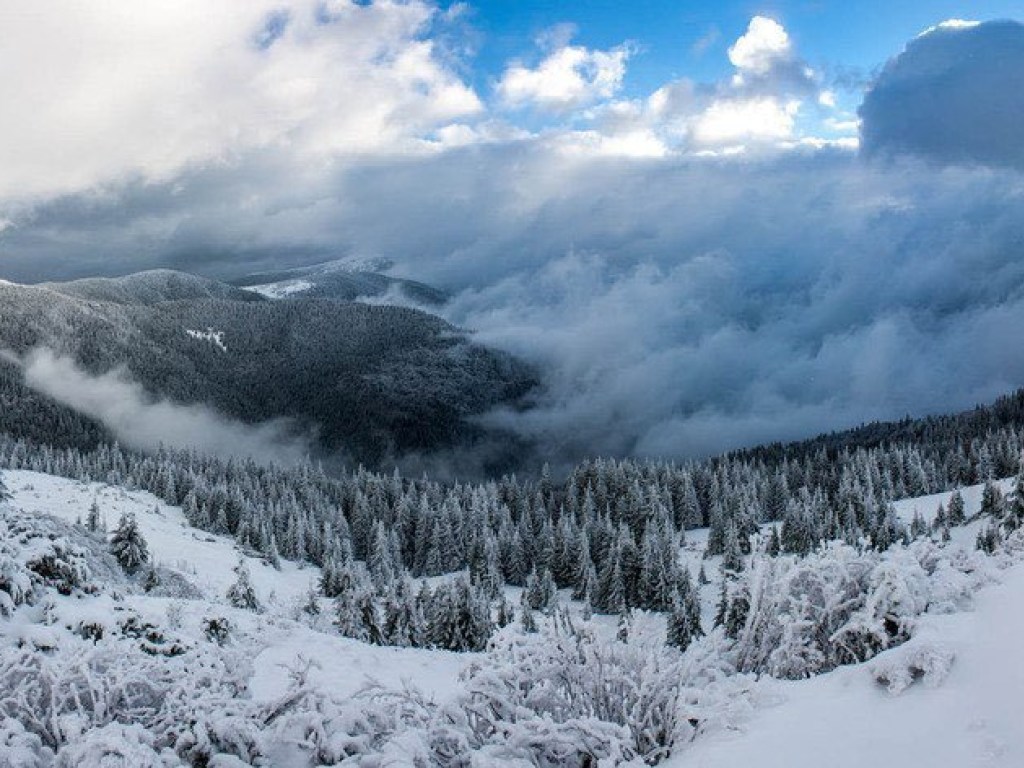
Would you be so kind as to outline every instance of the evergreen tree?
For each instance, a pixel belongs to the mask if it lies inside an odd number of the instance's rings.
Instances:
[[[742,571],[744,564],[741,546],[740,546],[738,530],[732,520],[728,520],[725,527],[723,549],[723,566],[727,571],[736,572]]]
[[[244,558],[240,558],[233,570],[236,575],[236,580],[228,589],[226,595],[228,602],[234,607],[259,612],[261,607],[254,588],[251,582],[251,576]]]
[[[681,651],[685,651],[693,640],[699,633],[699,628],[692,626],[692,613],[685,604],[681,595],[677,595],[667,618],[667,633],[666,640],[667,644],[677,648]]]
[[[948,521],[951,526],[958,526],[962,525],[966,522],[965,503],[962,495],[959,490],[953,492],[950,498],[947,511]]]
[[[401,577],[394,582],[385,600],[383,633],[385,642],[389,645],[404,647],[410,646],[417,647],[424,643],[425,624],[410,583],[407,578]]]
[[[997,485],[991,480],[987,480],[983,488],[982,495],[980,514],[998,520],[1002,518],[1004,500],[1001,492]]]
[[[86,527],[90,532],[97,532],[100,528],[100,511],[98,503],[98,499],[94,497],[90,505],[87,516]]]
[[[134,514],[122,514],[118,525],[111,536],[110,545],[110,551],[127,573],[131,574],[138,570],[142,565],[149,561],[149,556],[147,544],[140,531]]]

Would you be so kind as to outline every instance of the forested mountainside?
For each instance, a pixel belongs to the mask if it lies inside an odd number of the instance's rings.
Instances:
[[[973,409],[959,413],[913,418],[909,416],[897,421],[873,422],[854,428],[817,436],[810,439],[786,444],[774,443],[736,451],[731,454],[738,458],[754,459],[770,464],[811,455],[823,455],[828,459],[844,451],[856,448],[871,448],[907,442],[930,446],[929,450],[935,456],[942,452],[955,451],[967,440],[982,437],[999,429],[1024,425],[1024,388],[998,398],[990,405],[979,405]]]
[[[280,468],[170,451],[148,456],[104,444],[92,450],[53,449],[11,436],[0,441],[0,465],[143,488],[182,508],[192,526],[234,537],[243,546],[267,555],[308,561],[324,568],[324,591],[331,596],[355,584],[382,589],[399,575],[432,576],[468,568],[474,587],[492,590],[503,584],[532,587],[539,602],[555,588],[570,588],[596,610],[615,613],[627,608],[669,609],[678,594],[691,591],[673,556],[689,528],[708,527],[707,554],[722,556],[730,569],[738,569],[765,524],[774,523],[766,546],[773,552],[806,554],[827,540],[884,550],[921,532],[921,522],[909,528],[896,517],[892,502],[1018,473],[1024,442],[1024,427],[1008,425],[980,436],[943,434],[956,444],[939,452],[927,439],[842,451],[833,457],[807,453],[773,464],[736,455],[682,465],[660,462],[591,460],[578,466],[562,481],[542,473],[536,481],[508,477],[479,484],[439,482],[363,471],[329,476],[310,467]],[[998,523],[1004,511],[1002,496],[994,486],[986,492],[983,507]],[[963,506],[954,504],[937,519],[938,530],[963,522]],[[1001,535],[1001,523],[984,532],[984,547],[993,548]],[[366,563],[365,580],[355,563]]]
[[[123,304],[154,304],[159,302],[192,300],[208,298],[241,301],[260,301],[261,297],[245,290],[216,281],[172,270],[160,269],[113,278],[87,278],[65,282],[44,283],[37,286],[72,297],[93,301]]]
[[[0,284],[0,346],[19,355],[41,346],[72,357],[94,375],[122,367],[150,393],[181,403],[204,403],[242,421],[252,423],[280,417],[293,418],[298,429],[315,428],[323,450],[341,452],[348,460],[374,465],[385,457],[468,444],[488,436],[467,418],[524,395],[534,383],[533,371],[516,359],[473,343],[469,337],[437,317],[412,309],[315,298],[273,302],[246,291],[184,275],[159,271],[111,281],[93,280],[45,287]],[[16,397],[20,388],[10,384],[6,397]]]

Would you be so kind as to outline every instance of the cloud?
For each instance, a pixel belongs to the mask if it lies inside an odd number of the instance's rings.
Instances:
[[[476,330],[479,339],[534,360],[545,373],[544,389],[530,410],[494,412],[492,422],[536,440],[554,461],[587,454],[695,456],[765,440],[796,438],[873,419],[956,409],[987,400],[1024,383],[1024,353],[1011,341],[1013,328],[1024,319],[1024,274],[1015,245],[1024,235],[1024,223],[1017,213],[1024,191],[1019,175],[972,171],[944,172],[914,163],[885,166],[865,165],[844,154],[820,153],[803,158],[783,157],[755,163],[720,160],[647,163],[555,164],[542,171],[521,154],[516,161],[537,184],[535,197],[499,184],[478,191],[502,215],[470,208],[455,212],[456,219],[473,220],[476,233],[441,231],[442,251],[416,254],[404,269],[468,281],[447,309],[450,320]],[[420,205],[406,197],[401,208],[416,211]]]
[[[545,43],[553,48],[536,67],[531,68],[520,62],[514,62],[506,69],[496,87],[497,96],[505,106],[514,108],[528,106],[550,111],[565,112],[613,97],[621,87],[631,50],[628,44],[605,51],[570,45],[563,30]]]
[[[694,153],[764,153],[788,149],[805,138],[819,138],[801,133],[799,123],[805,103],[810,102],[815,110],[831,116],[836,112],[835,93],[823,87],[822,79],[798,54],[788,33],[780,23],[767,17],[754,16],[745,31],[727,51],[733,70],[728,77],[716,83],[696,83],[684,78],[667,83],[657,89],[645,100],[612,103],[595,112],[598,118],[595,131],[607,139],[601,149],[617,146],[611,142],[617,139],[628,151],[620,154],[638,156],[637,146],[647,147],[646,156]],[[661,152],[652,151],[656,141]]]
[[[1024,25],[1011,21],[978,23],[954,21],[935,26],[910,42],[903,52],[890,61],[868,91],[860,109],[862,149],[868,156],[914,155],[941,163],[975,163],[1024,167],[1024,34]]]
[[[728,50],[729,61],[736,67],[741,78],[746,72],[756,76],[765,76],[782,63],[788,62],[793,56],[790,38],[783,26],[776,21],[767,17],[755,16],[750,22],[747,30]]]
[[[0,70],[20,76],[0,79],[0,99],[9,117],[0,124],[0,205],[35,201],[135,179],[149,182],[170,180],[191,167],[234,164],[252,150],[288,154],[297,165],[322,164],[342,155],[423,151],[423,136],[453,120],[477,114],[483,107],[473,90],[442,62],[435,45],[425,34],[439,14],[432,4],[419,0],[368,4],[339,0],[291,0],[283,10],[278,0],[227,0],[213,6],[201,0],[157,0],[145,3],[98,2],[87,7],[51,0],[6,9]]]
[[[40,347],[28,354],[21,362],[26,384],[75,410],[101,422],[125,445],[143,449],[155,449],[161,446],[182,449],[193,449],[213,455],[253,459],[265,463],[293,464],[304,460],[310,453],[311,441],[308,436],[298,435],[293,425],[284,420],[255,424],[246,424],[227,418],[202,405],[182,405],[149,397],[141,386],[119,370],[93,376],[78,367],[74,360]]]
[[[796,117],[801,103],[795,99],[782,103],[773,98],[766,97],[761,99],[727,100],[714,102],[694,120],[692,127],[692,138],[696,146],[734,145],[747,141],[783,140],[792,136]]]
[[[850,123],[820,99],[824,86],[801,58],[792,40],[768,24],[750,24],[730,75],[717,84],[675,80],[646,98],[624,99],[615,94],[586,108],[588,122],[528,131],[489,115],[439,124],[425,150],[358,153],[342,162],[297,162],[291,145],[240,149],[230,162],[190,164],[171,179],[131,182],[100,195],[69,196],[37,206],[0,233],[7,270],[124,271],[158,263],[223,276],[350,255],[390,258],[396,275],[433,282],[454,295],[444,314],[479,338],[539,364],[545,380],[530,409],[494,412],[486,418],[534,441],[555,462],[590,454],[694,456],[768,439],[796,438],[869,420],[968,407],[1024,384],[1024,353],[1012,335],[1024,320],[1024,265],[1018,256],[1024,237],[1024,176],[1005,145],[990,166],[944,165],[955,155],[921,151],[920,129],[904,130],[896,85],[907,75],[907,104],[929,104],[958,131],[970,128],[955,112],[973,113],[970,89],[942,89],[958,80],[929,75],[928,60],[955,73],[979,57],[993,73],[977,72],[976,84],[1006,76],[1007,43],[963,61],[946,48],[968,34],[999,42],[987,24],[971,29],[938,28],[916,41],[882,73],[863,112],[865,139],[881,137],[863,156],[834,148],[800,127],[809,109]],[[1011,113],[1021,91],[985,88],[971,96]],[[268,51],[296,35],[294,12]],[[547,57],[570,45],[564,34],[547,42]],[[987,119],[974,128],[985,138]]]

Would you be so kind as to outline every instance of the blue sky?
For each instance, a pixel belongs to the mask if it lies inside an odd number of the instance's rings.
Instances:
[[[576,42],[589,48],[608,49],[630,39],[640,47],[630,64],[623,90],[625,96],[644,96],[667,80],[684,77],[711,82],[729,71],[726,49],[743,33],[753,15],[765,15],[783,24],[808,62],[829,72],[843,67],[866,77],[902,49],[906,41],[934,24],[952,18],[982,20],[1022,17],[1022,6],[1018,0],[793,0],[716,2],[677,0],[579,0],[567,2],[548,2],[544,0],[481,0],[471,3],[473,24],[482,34],[474,73],[478,84],[499,77],[507,61],[519,57],[529,60],[538,56],[533,41],[546,30],[563,23],[576,26]]]

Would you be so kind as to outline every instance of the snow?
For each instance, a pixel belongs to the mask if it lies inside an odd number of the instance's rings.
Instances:
[[[314,283],[301,279],[292,279],[273,283],[251,286],[247,286],[246,289],[257,293],[269,299],[281,299],[305,292],[315,287]]]
[[[216,331],[209,327],[206,331],[201,331],[189,329],[185,331],[188,336],[194,339],[208,341],[226,353],[228,350],[223,340],[224,331]]]
[[[949,500],[955,491],[948,491],[936,494],[901,500],[894,503],[897,515],[902,522],[908,523],[913,519],[915,512],[920,513],[926,522],[932,522],[940,504],[948,508]],[[959,489],[964,499],[965,505],[965,514],[969,518],[979,512],[984,484],[979,484]],[[996,485],[1005,495],[1012,491],[1015,481],[1013,477],[996,481]]]
[[[135,515],[155,564],[178,571],[211,599],[219,600],[236,578],[233,570],[241,554],[233,539],[205,532],[189,527],[181,509],[166,504],[151,494],[98,483],[84,483],[29,471],[13,470],[4,472],[3,476],[13,495],[12,505],[26,511],[47,514],[72,523],[85,519],[92,501],[96,500],[109,529],[115,527],[122,514],[131,513]],[[307,564],[302,567],[285,560],[281,560],[281,570],[277,571],[261,558],[246,556],[246,560],[260,600],[285,609],[289,603],[303,599],[311,583],[319,578],[319,569]]]
[[[977,766],[1014,768],[1024,765],[1024,709],[1019,705],[1024,686],[1024,660],[1020,655],[1019,640],[1024,632],[1024,565],[1018,564],[1005,572],[1003,582],[980,591],[973,611],[939,616],[926,615],[913,640],[865,664],[841,668],[829,674],[796,683],[771,683],[785,701],[754,716],[743,731],[716,735],[700,740],[665,764],[682,768],[727,768],[743,765],[771,768],[817,767],[856,768],[867,765],[926,766],[930,768],[959,768]],[[906,655],[915,649],[949,650],[955,659],[945,679],[923,680],[896,696],[876,680],[875,672],[890,659]]]
[[[311,682],[322,691],[340,697],[348,697],[368,683],[375,682],[393,689],[402,689],[408,683],[426,692],[439,702],[451,698],[460,690],[459,677],[461,670],[475,658],[476,654],[458,654],[445,651],[374,646],[304,628],[292,628],[267,638],[267,646],[254,660],[255,673],[250,683],[250,692],[256,700],[272,700],[283,693],[288,684],[288,669],[300,659],[312,661],[317,665]]]
[[[680,747],[664,765],[674,768],[729,768],[733,766],[850,768],[875,764],[937,768],[1017,768],[1024,765],[1024,708],[1019,707],[1024,685],[1024,661],[1018,649],[1024,632],[1024,562],[993,571],[998,581],[977,591],[970,610],[917,616],[912,640],[865,663],[841,668],[810,680],[790,682],[741,675],[723,681],[722,707],[729,709],[725,728],[712,728]],[[226,615],[234,626],[232,643],[253,663],[247,691],[258,702],[274,702],[288,689],[292,670],[311,662],[310,685],[326,694],[345,699],[372,681],[394,690],[412,684],[440,703],[452,701],[467,688],[461,674],[468,664],[488,659],[486,655],[368,645],[338,636],[330,626],[329,604],[313,623],[295,620],[296,608],[319,575],[319,569],[282,560],[281,571],[240,551],[233,539],[189,528],[181,509],[164,503],[151,494],[100,483],[85,483],[28,471],[5,471],[2,477],[13,495],[12,507],[73,523],[84,519],[95,499],[109,528],[113,528],[122,514],[134,514],[156,564],[179,572],[203,594],[203,600],[173,599],[140,594],[57,597],[62,616],[102,625],[126,607],[167,624],[173,612],[186,631],[197,637],[203,618]],[[268,607],[263,615],[228,607],[224,598],[240,556],[245,560],[260,601]],[[1,624],[3,641],[21,640],[34,647],[58,646],[63,630],[37,623]],[[907,521],[917,512],[930,519],[949,493],[896,502],[898,514]],[[694,577],[700,568],[707,530],[688,532],[681,556]],[[704,567],[712,583],[702,588],[706,628],[718,594],[718,557]],[[633,629],[637,636],[662,636],[662,617],[640,615]],[[982,485],[962,489],[968,516],[979,510]],[[955,531],[952,546],[973,549],[970,527]],[[614,618],[602,617],[599,626],[609,643],[614,635]],[[509,598],[518,603],[518,590],[508,589]]]
[[[272,700],[288,689],[288,669],[302,658],[319,665],[312,682],[317,687],[336,696],[348,696],[372,681],[396,688],[411,684],[441,700],[459,691],[458,674],[476,655],[433,650],[378,647],[343,638],[332,632],[329,616],[321,616],[322,632],[289,619],[320,577],[319,567],[282,560],[280,572],[260,558],[243,555],[232,538],[212,534],[189,527],[180,508],[168,505],[151,494],[98,483],[85,483],[31,471],[13,470],[2,473],[5,482],[12,493],[12,506],[74,523],[85,519],[94,498],[110,530],[124,513],[134,514],[155,564],[179,572],[205,595],[204,601],[181,601],[138,595],[130,597],[133,606],[145,615],[163,621],[171,604],[182,606],[185,623],[197,626],[203,616],[225,614],[254,647],[254,674],[249,687],[255,700]],[[259,599],[267,608],[266,616],[229,608],[223,596],[236,578],[234,571],[240,556],[246,560]],[[112,609],[108,598],[102,596],[90,602],[76,601],[64,611],[80,619],[102,620]],[[46,642],[42,628],[29,625],[17,631],[24,633],[34,632],[33,642]],[[329,613],[329,603],[323,600],[324,613]]]

